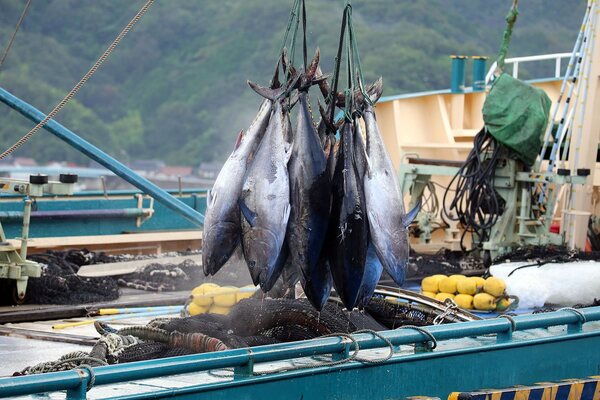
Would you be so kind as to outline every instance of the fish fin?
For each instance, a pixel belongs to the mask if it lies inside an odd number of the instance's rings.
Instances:
[[[241,130],[238,135],[234,146],[234,150],[237,150],[242,142],[243,140],[244,134],[244,130]]]
[[[421,199],[419,199],[419,202],[406,214],[405,215],[403,219],[403,224],[405,228],[409,228],[408,227],[412,222],[415,218],[419,212],[421,208]]]
[[[248,80],[247,82],[250,87],[258,94],[261,96],[273,101],[282,93],[282,89],[273,89],[265,87],[260,86]]]
[[[290,204],[287,204],[285,208],[284,207],[283,216],[282,214],[284,225],[287,225],[287,221],[288,222],[291,210],[291,208]]]
[[[368,221],[373,221],[372,225],[370,224],[372,226],[376,227],[380,226],[379,221],[376,215],[371,210],[367,210],[367,215]]]
[[[381,96],[383,91],[383,81],[382,77],[380,77],[370,85],[367,89],[367,93],[369,96],[373,104],[377,103]]]
[[[238,202],[242,214],[247,221],[252,227],[255,225],[256,219],[256,213],[249,209],[249,208],[241,198]]]
[[[271,89],[276,89],[281,87],[281,83],[279,79],[279,67],[281,60],[278,60],[272,80]]]
[[[209,189],[207,192],[207,207],[211,207],[213,199],[212,196],[212,189]]]
[[[291,157],[293,149],[293,138],[291,142],[285,142],[284,145],[284,150],[285,152],[284,157],[285,165],[287,165]]]

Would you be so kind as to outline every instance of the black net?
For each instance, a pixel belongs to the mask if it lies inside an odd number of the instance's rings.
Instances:
[[[200,282],[204,280],[203,268],[197,263],[191,260],[186,260],[178,264],[170,264],[152,263],[131,274],[126,275],[118,279],[119,285],[136,289],[161,292],[168,291],[191,290]]]
[[[329,334],[347,334],[364,329],[375,331],[398,328],[404,325],[430,325],[438,312],[424,310],[423,306],[407,304],[393,304],[381,297],[374,297],[364,310],[348,312],[335,300],[328,301],[321,312],[316,311],[306,299],[246,299],[233,306],[228,315],[202,314],[191,317],[153,320],[145,326],[129,327],[118,330],[100,322],[95,323],[96,329],[102,336],[89,354],[83,353],[69,359],[69,368],[94,360],[96,365],[122,363],[214,351],[312,339]],[[49,372],[65,366],[56,362],[46,362],[21,371],[26,374]]]
[[[27,302],[37,304],[77,304],[115,300],[120,296],[116,280],[108,277],[100,278],[85,278],[78,276],[77,272],[81,266],[108,262],[112,262],[116,259],[103,253],[92,252],[84,250],[56,251],[49,251],[45,253],[29,255],[28,259],[43,264],[41,278],[33,278],[28,281],[27,294]]]

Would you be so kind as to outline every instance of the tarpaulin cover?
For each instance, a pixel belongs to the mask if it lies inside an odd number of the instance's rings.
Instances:
[[[529,166],[533,165],[542,145],[543,136],[548,123],[551,101],[544,91],[512,77],[503,72],[493,83],[483,107],[483,117],[486,129],[494,138],[514,152],[516,156]]]

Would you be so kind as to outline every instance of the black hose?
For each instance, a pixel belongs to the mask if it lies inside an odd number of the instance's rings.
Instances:
[[[489,238],[489,231],[496,222],[504,207],[504,201],[495,190],[494,185],[496,169],[502,147],[484,128],[474,137],[473,148],[467,158],[446,189],[443,198],[443,217],[460,222],[464,229],[461,239],[461,249],[466,250],[463,242],[467,231],[477,236],[479,246]],[[446,199],[454,183],[454,198],[448,207]],[[449,212],[454,210],[454,215]]]

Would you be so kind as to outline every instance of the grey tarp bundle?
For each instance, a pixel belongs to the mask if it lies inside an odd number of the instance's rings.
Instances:
[[[514,152],[516,156],[529,166],[533,165],[541,148],[544,133],[548,123],[551,101],[544,91],[512,77],[503,72],[494,82],[483,106],[483,117],[486,129],[495,139]]]

